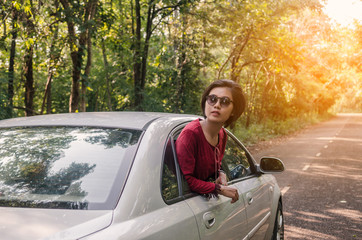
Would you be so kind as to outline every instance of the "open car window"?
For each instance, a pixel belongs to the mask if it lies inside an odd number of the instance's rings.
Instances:
[[[170,136],[165,147],[162,177],[161,190],[165,202],[169,204],[185,198],[189,196],[191,192],[180,170],[178,165],[175,146],[175,142],[178,136],[185,125],[176,129]],[[249,153],[228,133],[228,138],[224,155],[222,162],[222,169],[226,174],[229,182],[237,181],[253,174],[252,163]]]

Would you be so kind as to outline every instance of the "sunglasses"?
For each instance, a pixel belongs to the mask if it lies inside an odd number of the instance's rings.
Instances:
[[[206,98],[207,103],[212,106],[214,106],[218,101],[219,99],[220,101],[220,103],[221,107],[227,107],[233,102],[230,98],[226,97],[216,97],[218,96],[211,94],[213,95],[208,95]]]

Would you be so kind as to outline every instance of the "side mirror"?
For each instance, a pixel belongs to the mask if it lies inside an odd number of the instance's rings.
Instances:
[[[284,171],[285,168],[283,163],[280,159],[272,157],[262,157],[260,161],[260,169],[262,173],[276,173]]]

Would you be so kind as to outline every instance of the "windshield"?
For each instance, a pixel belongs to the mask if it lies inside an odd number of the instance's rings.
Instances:
[[[119,197],[132,162],[136,147],[142,132],[136,130],[66,127],[34,127],[30,128],[14,128],[0,129],[0,206],[76,209],[113,209]]]

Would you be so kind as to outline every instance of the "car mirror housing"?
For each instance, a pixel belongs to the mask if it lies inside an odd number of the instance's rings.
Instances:
[[[274,173],[283,172],[285,168],[283,163],[280,159],[272,157],[264,157],[262,158],[261,158],[259,167],[261,172],[264,173]]]

